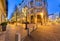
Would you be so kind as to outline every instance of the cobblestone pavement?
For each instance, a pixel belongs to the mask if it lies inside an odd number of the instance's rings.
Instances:
[[[60,25],[59,24],[57,25],[46,25],[38,27],[38,29],[36,31],[32,32],[30,36],[28,36],[23,40],[26,41],[60,41]]]

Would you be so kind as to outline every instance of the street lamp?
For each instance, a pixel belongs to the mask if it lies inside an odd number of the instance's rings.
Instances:
[[[17,19],[18,9],[16,4],[15,6],[15,10],[14,11],[16,15],[16,27],[17,25]]]
[[[22,11],[24,15],[26,18],[26,23],[25,21],[26,27],[25,29],[27,29],[27,15],[28,11],[27,13],[28,9],[29,8],[25,7],[21,9],[23,10]]]

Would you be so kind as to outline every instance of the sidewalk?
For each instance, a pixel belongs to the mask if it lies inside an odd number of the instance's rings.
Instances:
[[[0,32],[0,41],[5,41],[5,33],[7,32]]]
[[[16,24],[18,25],[14,24],[9,24],[7,25],[6,36],[6,41],[15,41],[16,35],[16,33],[19,33],[21,37],[20,37],[22,41],[27,35],[27,32],[24,28],[22,24]]]

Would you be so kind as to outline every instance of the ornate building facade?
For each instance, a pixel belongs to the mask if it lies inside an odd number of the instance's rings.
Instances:
[[[17,8],[18,8],[18,12],[20,12],[22,13],[19,13],[19,14],[24,16],[23,12],[22,12],[22,8],[27,7],[28,8],[27,12],[26,16],[27,14],[27,21],[30,23],[39,23],[43,24],[47,21],[48,17],[47,8],[47,0],[23,0],[21,4],[19,4]],[[21,18],[23,19],[22,16]],[[25,21],[25,16],[24,18]]]
[[[48,19],[48,13],[47,13],[47,0],[31,0],[29,4],[30,5],[30,8],[31,10],[29,11],[30,13],[29,13],[29,16],[27,15],[27,17],[29,17],[30,16],[30,23],[41,23],[41,24],[45,23],[47,20]],[[29,18],[28,18],[29,19]]]
[[[0,0],[0,23],[4,22],[5,21],[6,13],[6,0]]]

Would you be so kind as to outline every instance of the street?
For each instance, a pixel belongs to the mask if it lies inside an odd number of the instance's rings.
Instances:
[[[35,31],[31,32],[32,29],[29,28],[31,33],[30,32],[30,36],[27,35],[27,31],[22,28],[19,26],[16,27],[20,27],[18,31],[20,33],[21,37],[20,38],[24,40],[22,41],[60,41],[60,25],[58,24],[54,24],[52,25],[39,25],[37,28],[37,30],[33,30]],[[16,41],[14,40],[18,38],[16,36],[15,38],[16,30],[16,29],[14,25],[12,27],[8,26],[11,28],[8,28],[8,31],[1,33],[0,34],[0,41]],[[30,24],[32,28],[33,25]],[[38,25],[38,24],[37,23],[37,25]],[[30,27],[30,26],[29,25],[29,27]]]
[[[24,41],[60,41],[60,25],[58,24],[56,25],[47,25],[46,27],[46,25],[38,27],[39,28],[35,31],[31,33],[31,36],[27,36]]]

